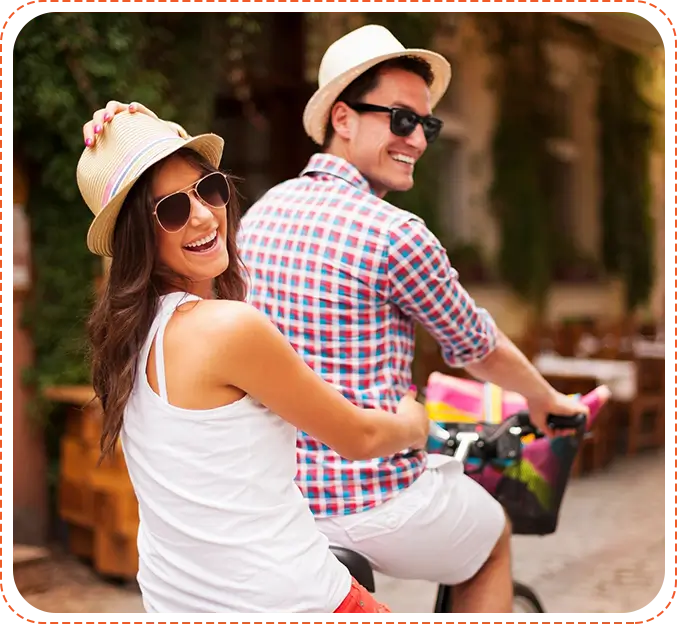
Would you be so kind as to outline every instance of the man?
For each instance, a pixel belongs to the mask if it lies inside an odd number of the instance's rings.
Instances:
[[[439,134],[442,123],[430,114],[449,84],[451,72],[448,62],[438,54],[423,50],[407,50],[384,28],[371,25],[353,31],[330,46],[321,62],[318,91],[310,98],[304,114],[304,129],[323,150],[312,157],[300,176],[272,188],[244,215],[239,245],[251,278],[250,301],[267,314],[311,367],[357,405],[395,411],[399,399],[410,386],[416,321],[436,338],[448,365],[464,367],[473,375],[526,396],[534,422],[546,432],[546,413],[571,414],[588,411],[586,407],[555,391],[461,286],[442,246],[421,219],[384,201],[387,192],[411,189],[415,163]],[[332,542],[363,554],[384,574],[454,585],[454,608],[460,612],[511,612],[510,526],[500,505],[452,460],[429,470],[425,452],[408,448],[395,455],[369,461],[351,462],[299,431],[297,481],[316,518],[317,525]],[[91,146],[103,123],[125,107],[112,101],[84,129],[85,142]],[[154,114],[136,103],[136,111]]]
[[[383,201],[387,191],[408,191],[413,185],[414,165],[439,133],[442,123],[430,114],[448,86],[451,70],[443,56],[423,50],[406,50],[385,28],[369,25],[348,34],[328,48],[319,70],[319,88],[307,104],[303,119],[305,131],[323,150],[311,158],[300,176],[272,188],[244,216],[239,245],[251,278],[250,301],[267,314],[311,367],[359,406],[394,409],[411,382],[415,322],[421,323],[437,340],[447,363],[528,397],[533,420],[546,431],[546,413],[574,414],[588,409],[555,391],[464,290],[441,245],[420,219]],[[427,471],[425,453],[416,449],[366,462],[349,462],[300,431],[298,439],[299,470],[297,480],[314,513],[318,525],[331,542],[362,553],[383,573],[400,578],[418,578],[455,586],[454,606],[460,612],[511,612],[510,527],[499,504],[463,472],[457,461]]]

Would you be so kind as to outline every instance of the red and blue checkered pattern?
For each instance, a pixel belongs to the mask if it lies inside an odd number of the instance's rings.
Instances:
[[[442,246],[419,218],[376,197],[359,171],[345,160],[328,154],[315,154],[299,177],[278,185],[265,194],[244,216],[238,242],[251,278],[249,301],[275,323],[308,365],[355,404],[367,408],[379,408],[395,413],[398,402],[411,384],[415,321],[423,325],[441,346],[446,361],[453,366],[477,361],[494,348],[497,330],[489,314],[477,306],[461,286]],[[376,506],[413,483],[426,466],[425,452],[405,450],[393,456],[364,461],[348,461],[306,434],[299,432],[297,482],[316,516],[326,516],[355,513]]]

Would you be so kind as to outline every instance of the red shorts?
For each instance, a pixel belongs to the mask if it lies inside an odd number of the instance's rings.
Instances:
[[[390,613],[391,611],[384,605],[376,601],[368,591],[353,578],[352,581],[350,592],[334,612],[337,613]]]

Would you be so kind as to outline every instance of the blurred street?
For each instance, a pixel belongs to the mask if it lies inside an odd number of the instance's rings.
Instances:
[[[646,606],[655,596],[663,583],[665,554],[664,503],[665,453],[654,452],[631,459],[619,458],[607,470],[572,481],[568,490],[558,532],[548,537],[518,537],[514,539],[514,560],[515,578],[531,586],[537,592],[548,612],[563,613],[599,612],[603,613],[630,612]],[[33,606],[48,612],[92,612],[133,613],[141,610],[141,601],[136,587],[107,583],[82,564],[70,558],[49,562],[49,587],[24,596]],[[398,580],[377,575],[377,597],[388,604],[394,612],[428,612],[432,609],[436,588],[430,583]]]

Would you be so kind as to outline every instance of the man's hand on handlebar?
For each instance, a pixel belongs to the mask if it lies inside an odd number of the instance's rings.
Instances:
[[[559,430],[555,431],[548,426],[547,422],[547,418],[549,414],[560,416],[573,416],[582,413],[589,417],[589,408],[583,403],[568,396],[558,392],[553,389],[552,393],[544,399],[540,400],[530,399],[528,403],[530,418],[534,425],[547,436],[552,437],[558,435],[566,435],[571,432],[567,430]]]

